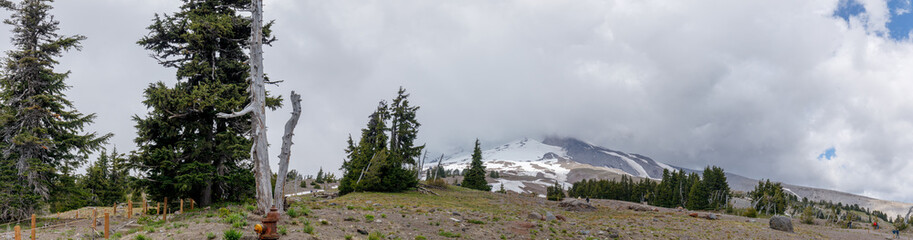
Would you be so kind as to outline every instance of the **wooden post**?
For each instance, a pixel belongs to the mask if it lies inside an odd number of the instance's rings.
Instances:
[[[144,216],[146,215],[147,211],[147,203],[144,197],[142,204],[142,208],[143,210],[141,215]]]
[[[156,207],[157,212],[156,215],[160,215],[161,213],[161,203],[157,203],[157,209]]]
[[[21,227],[18,225],[17,224],[14,228],[14,239],[17,240],[21,240]]]
[[[76,213],[75,219],[79,219],[79,211],[77,208]]]
[[[32,240],[36,240],[36,216],[37,215],[33,214],[31,216],[31,238]]]
[[[116,215],[117,204],[116,201],[113,205],[113,208],[112,215]]]
[[[127,213],[126,214],[128,219],[130,219],[132,214],[132,200],[128,200],[127,211]]]
[[[194,206],[195,200],[191,198],[190,201],[191,201],[190,203],[191,211],[195,210],[194,209]]]
[[[185,213],[183,211],[184,202],[183,199],[180,199],[180,212],[181,214]]]
[[[166,197],[165,196],[164,201],[163,220],[167,222],[168,206],[168,198]]]
[[[107,239],[109,238],[109,213],[105,212],[104,221],[104,238]],[[94,223],[93,224],[94,226]]]
[[[97,214],[97,209],[93,208],[93,218],[92,218],[93,220],[91,224],[92,224],[92,228],[94,232],[96,230]]]

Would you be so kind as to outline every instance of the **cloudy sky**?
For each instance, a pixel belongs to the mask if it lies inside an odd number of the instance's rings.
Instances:
[[[710,164],[750,177],[832,189],[887,199],[913,202],[913,190],[906,188],[913,178],[913,43],[910,32],[913,22],[910,0],[865,0],[663,1],[647,0],[507,1],[355,1],[265,0],[266,19],[276,19],[275,34],[280,40],[265,50],[266,73],[286,82],[269,90],[285,95],[292,90],[303,93],[303,114],[296,133],[291,167],[307,174],[315,174],[318,167],[336,171],[342,161],[346,136],[358,133],[379,100],[392,98],[400,85],[412,92],[412,103],[419,105],[420,139],[432,152],[449,153],[470,147],[476,137],[488,148],[524,137],[539,138],[550,135],[574,137],[614,149],[643,154],[666,163],[695,169]],[[87,35],[83,51],[65,54],[58,69],[71,71],[69,96],[81,112],[99,114],[90,131],[115,133],[111,146],[123,152],[135,149],[132,116],[145,114],[141,93],[148,84],[159,81],[174,84],[174,70],[161,67],[137,43],[155,13],[173,13],[182,2],[159,0],[60,0],[53,12],[61,24],[62,33]],[[289,116],[289,108],[268,113],[272,157],[278,156],[282,126]],[[0,49],[9,49],[9,25],[0,30]]]

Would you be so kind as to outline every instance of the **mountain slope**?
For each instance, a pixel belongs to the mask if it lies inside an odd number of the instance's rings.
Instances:
[[[531,193],[543,196],[546,186],[552,186],[556,181],[566,187],[570,187],[572,183],[587,179],[618,179],[624,175],[630,176],[637,180],[648,178],[657,180],[661,178],[663,169],[700,173],[702,171],[671,166],[639,154],[627,153],[593,145],[576,139],[550,137],[540,142],[529,138],[514,141],[482,152],[483,160],[488,171],[498,171],[502,178],[488,180],[493,186],[492,190],[497,191],[503,186],[505,190],[522,193]],[[882,211],[890,216],[905,215],[912,208],[913,204],[881,200],[843,192],[807,187],[789,184],[783,184],[784,188],[801,198],[805,197],[813,201],[823,200],[842,203],[850,205],[857,204],[861,207]],[[749,192],[757,185],[758,180],[727,172],[727,180],[732,190]],[[448,170],[465,170],[471,161],[471,156],[467,153],[457,153],[442,160],[441,165]],[[437,166],[436,162],[424,164],[428,169]]]

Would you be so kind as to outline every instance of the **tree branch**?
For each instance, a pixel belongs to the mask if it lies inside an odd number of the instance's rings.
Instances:
[[[250,104],[240,111],[233,113],[217,113],[217,117],[222,118],[232,118],[242,116],[247,114],[253,111],[253,106],[254,105]]]

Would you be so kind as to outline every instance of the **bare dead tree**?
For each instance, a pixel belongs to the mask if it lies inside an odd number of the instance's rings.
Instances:
[[[293,143],[292,140],[294,130],[299,120],[301,111],[300,102],[300,95],[292,91],[291,94],[291,101],[293,108],[291,116],[285,126],[285,131],[282,140],[281,152],[279,156],[279,171],[277,174],[277,179],[274,191],[274,202],[279,211],[284,211],[284,201],[283,203],[285,181],[288,169],[290,154],[290,148]]]
[[[251,0],[251,28],[250,51],[250,58],[249,62],[250,68],[251,85],[249,89],[251,93],[251,100],[250,104],[240,111],[231,114],[219,113],[217,116],[221,118],[229,118],[241,116],[251,113],[252,133],[253,146],[252,144],[251,154],[254,165],[254,171],[256,186],[256,191],[258,210],[258,214],[265,214],[269,209],[272,204],[272,196],[270,186],[271,185],[270,178],[271,173],[268,156],[268,147],[266,129],[265,102],[265,91],[263,69],[262,47],[263,43],[262,18],[262,0]]]

